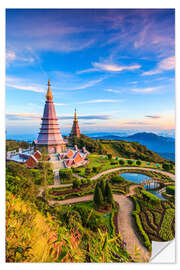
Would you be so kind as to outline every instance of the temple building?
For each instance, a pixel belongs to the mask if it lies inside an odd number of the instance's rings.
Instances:
[[[70,136],[74,136],[79,138],[80,136],[80,130],[77,118],[76,108],[75,110],[74,119],[72,129],[70,135]]]
[[[63,139],[61,135],[59,127],[57,121],[54,103],[52,94],[50,86],[50,80],[48,80],[48,88],[46,96],[46,101],[44,109],[43,117],[41,118],[42,122],[39,134],[37,140],[37,144],[40,151],[44,147],[45,147],[48,153],[55,153],[64,152],[66,148],[66,144]]]
[[[83,148],[79,150],[77,145],[73,145],[70,147],[66,148],[66,143],[61,135],[59,127],[57,121],[54,103],[52,94],[50,86],[50,80],[48,80],[48,89],[46,95],[46,99],[43,116],[41,119],[42,121],[39,134],[37,140],[34,141],[34,145],[29,147],[28,149],[21,149],[20,147],[18,153],[16,150],[7,152],[7,161],[12,161],[23,164],[26,164],[28,168],[37,168],[39,163],[42,158],[42,150],[44,146],[48,154],[48,160],[53,170],[59,170],[67,168],[82,166],[86,165],[88,162],[87,156],[89,153],[85,147],[81,147]],[[72,130],[70,136],[80,137],[80,131],[78,123],[76,109],[75,111],[74,120]]]

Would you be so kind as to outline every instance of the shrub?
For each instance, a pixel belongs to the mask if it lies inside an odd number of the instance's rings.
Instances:
[[[128,160],[127,162],[130,166],[131,164],[132,166],[133,162],[132,160]]]
[[[62,178],[64,180],[71,181],[73,176],[72,174],[72,170],[70,169],[61,169],[63,170],[59,170],[59,174],[60,180]]]
[[[169,163],[164,163],[162,166],[163,169],[167,171],[171,171],[169,170],[173,169],[173,164]]]
[[[93,167],[92,169],[93,173],[95,173],[99,172],[100,168],[98,167]]]
[[[167,186],[166,189],[166,193],[172,195],[176,194],[175,193],[175,186],[171,185],[172,186]]]
[[[125,161],[121,159],[120,161],[119,159],[119,164],[122,165],[126,164],[125,163]]]
[[[81,184],[81,179],[77,178],[76,177],[73,181],[73,188],[79,188]]]
[[[123,176],[117,175],[111,177],[111,182],[114,183],[122,183],[126,180],[122,177]]]
[[[112,162],[109,164],[113,165],[117,165],[119,163],[115,162]]]
[[[86,168],[85,169],[85,175],[89,175],[92,171],[92,169],[88,167]]]
[[[136,165],[140,166],[141,165],[141,161],[137,160],[139,161],[136,161]]]
[[[112,158],[112,154],[108,154],[107,156],[110,161]]]

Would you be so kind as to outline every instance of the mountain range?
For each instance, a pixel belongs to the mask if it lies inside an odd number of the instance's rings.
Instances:
[[[157,135],[153,133],[142,132],[140,133],[136,133],[132,135],[128,136],[119,136],[111,134],[107,135],[102,135],[92,136],[92,138],[96,139],[115,140],[120,140],[133,142],[137,142],[143,145],[144,145],[151,150],[157,153],[163,157],[172,161],[175,161],[175,139],[171,137],[166,137]]]

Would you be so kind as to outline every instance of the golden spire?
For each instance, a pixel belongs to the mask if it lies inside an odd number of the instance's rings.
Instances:
[[[77,121],[77,117],[76,108],[75,108],[74,121]]]
[[[46,98],[48,101],[53,99],[53,98],[50,86],[51,85],[50,82],[50,78],[48,81],[48,89],[46,94]]]

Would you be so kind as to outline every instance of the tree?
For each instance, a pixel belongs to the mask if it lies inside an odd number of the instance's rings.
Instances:
[[[127,161],[129,165],[132,165],[133,163],[133,161],[131,160],[129,160]]]
[[[122,158],[120,161],[119,159],[119,164],[122,165],[126,164],[125,163],[125,162]]]
[[[139,161],[136,161],[136,165],[140,166],[141,165],[141,161],[137,160]]]
[[[112,154],[107,154],[108,159],[111,160],[112,158]]]
[[[100,206],[103,204],[103,197],[102,192],[100,188],[99,184],[96,184],[95,190],[94,193],[94,199],[93,199],[96,206],[97,204],[98,208]]]
[[[112,193],[112,189],[110,184],[107,180],[105,190],[106,198],[107,202],[113,205],[114,203],[113,194]]]
[[[99,186],[100,186],[103,197],[105,196],[105,192],[106,182],[105,180],[101,180],[99,184]]]
[[[164,170],[168,171],[171,170],[172,166],[168,163],[164,163],[162,166]]]

